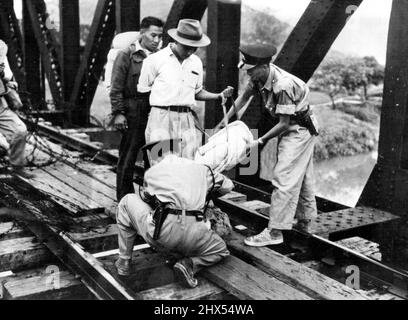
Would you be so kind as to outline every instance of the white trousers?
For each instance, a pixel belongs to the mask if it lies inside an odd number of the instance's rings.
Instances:
[[[201,136],[195,126],[195,119],[191,112],[182,112],[170,111],[160,108],[152,107],[149,116],[145,133],[146,143],[170,139],[175,139],[180,138],[181,142],[179,148],[180,153],[179,156],[190,159],[194,159],[194,156],[198,148],[201,144]]]

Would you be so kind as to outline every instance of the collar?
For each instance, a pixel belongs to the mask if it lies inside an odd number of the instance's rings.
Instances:
[[[171,47],[173,45],[175,45],[175,43],[169,43],[167,47],[162,50],[167,50],[169,55],[169,56],[173,56],[177,59],[178,59],[177,55],[174,53]],[[187,61],[191,59],[194,54],[191,55],[187,58],[183,60],[183,64],[185,60],[186,61]]]
[[[272,91],[274,85],[277,80],[276,77],[276,69],[274,65],[272,64],[270,64],[270,69],[268,77],[262,89],[260,90],[266,90],[270,92]]]
[[[142,47],[139,40],[134,42],[135,47],[135,51],[137,52],[139,51],[143,51],[147,56],[151,54],[152,53],[154,52],[150,51],[149,50]]]

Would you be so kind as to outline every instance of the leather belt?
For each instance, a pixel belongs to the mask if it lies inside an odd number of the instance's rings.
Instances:
[[[191,108],[187,106],[151,106],[153,107],[163,109],[170,111],[181,112],[190,112],[191,110]]]

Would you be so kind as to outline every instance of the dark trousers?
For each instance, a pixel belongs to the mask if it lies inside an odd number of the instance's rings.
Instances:
[[[128,130],[122,132],[122,136],[119,148],[119,157],[117,167],[117,175],[116,179],[117,187],[117,198],[118,202],[127,194],[135,192],[133,184],[133,178],[135,163],[137,159],[138,152],[141,147],[145,145],[145,131],[147,123],[148,115],[150,111],[150,106],[147,100],[141,99],[136,100],[132,99],[129,103],[129,110],[126,115]]]

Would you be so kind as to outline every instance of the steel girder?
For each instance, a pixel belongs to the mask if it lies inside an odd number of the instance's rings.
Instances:
[[[69,101],[73,88],[75,80],[75,76],[79,66],[80,60],[80,45],[79,12],[79,0],[60,0],[60,11],[61,57],[63,92],[64,100]]]
[[[49,29],[50,23],[49,17],[46,11],[46,6],[43,0],[23,0],[31,20],[31,25],[33,29],[41,55],[42,66],[47,77],[54,102],[57,108],[61,108],[63,99],[63,85],[61,75],[60,53],[58,51],[58,44],[50,28]]]
[[[239,60],[240,30],[241,20],[241,1],[208,0],[208,16],[212,18],[208,22],[208,35],[211,39],[211,43],[207,51],[206,76],[205,85],[206,83],[206,89],[212,92],[220,92],[228,86],[232,86],[238,89],[238,71],[237,67]],[[223,112],[221,107],[219,101],[210,101],[206,103],[205,122],[205,128],[213,128],[223,118]]]
[[[116,33],[120,33],[128,31],[135,31],[140,29],[140,0],[116,0]]]
[[[24,66],[26,72],[25,77],[27,90],[31,102],[36,108],[45,109],[45,90],[44,75],[41,69],[41,58],[39,49],[33,28],[27,6],[27,1],[22,1],[23,11],[23,19],[22,23],[23,33]]]
[[[388,39],[387,56],[384,85],[383,102],[381,110],[380,137],[377,163],[361,196],[359,203],[392,212],[401,216],[408,217],[408,119],[408,66],[406,60],[408,53],[408,26],[406,22],[408,18],[408,2],[400,0],[394,0],[391,15]]]
[[[322,61],[347,22],[350,16],[348,8],[352,8],[357,9],[363,0],[313,0],[309,5],[299,21],[289,36],[274,62],[278,66],[306,81],[308,81]]]
[[[115,0],[99,0],[96,7],[95,14],[79,69],[76,75],[75,82],[70,100],[72,121],[77,124],[85,124],[89,122],[89,111],[96,89],[98,85],[100,76],[103,70],[114,34],[115,30]]]

